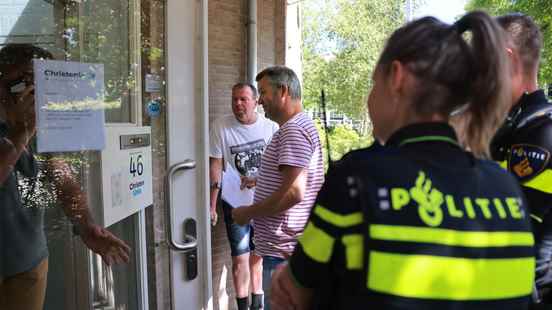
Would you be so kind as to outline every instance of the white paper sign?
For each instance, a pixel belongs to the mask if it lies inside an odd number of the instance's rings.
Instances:
[[[252,204],[253,200],[254,190],[245,188],[240,190],[241,178],[239,172],[234,169],[231,164],[226,164],[226,169],[223,173],[222,182],[222,191],[221,198],[229,204],[234,208]]]
[[[100,150],[105,147],[104,84],[104,69],[103,64],[93,64],[48,60],[34,60],[35,98],[37,117],[37,142],[38,152],[64,152],[88,150]]]
[[[161,90],[161,78],[159,75],[153,74],[146,74],[145,77],[145,92],[153,93],[154,92],[160,92]]]

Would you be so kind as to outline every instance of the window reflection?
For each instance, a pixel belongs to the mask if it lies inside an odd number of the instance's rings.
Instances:
[[[105,103],[106,122],[132,122],[131,100],[139,100],[133,94],[137,92],[136,78],[139,69],[132,52],[138,40],[137,29],[132,28],[132,20],[129,11],[132,6],[132,1],[92,0],[69,1],[61,0],[0,0],[0,47],[10,43],[31,43],[47,49],[54,54],[55,58],[88,63],[103,63],[105,70],[105,82],[106,94]]]
[[[132,105],[139,106],[141,91],[139,81],[140,73],[139,24],[136,20],[140,14],[138,0],[0,0],[0,48],[10,43],[26,43],[39,46],[51,52],[55,59],[75,62],[103,64],[105,77],[105,98],[103,102],[106,122],[117,123],[130,123],[134,121]],[[45,309],[137,309],[137,282],[134,263],[123,267],[108,267],[96,256],[87,252],[77,237],[72,234],[72,225],[64,215],[54,194],[55,189],[42,168],[36,178],[20,178],[19,186],[24,206],[45,214],[43,229],[48,240],[49,256],[49,273]],[[73,175],[78,179],[82,189],[89,196],[100,196],[100,192],[91,186],[95,181],[93,174],[99,165],[97,152],[74,152],[55,155],[71,165]],[[132,245],[135,240],[135,217],[131,217],[109,228]],[[40,164],[47,160],[46,154],[38,154],[37,158]]]

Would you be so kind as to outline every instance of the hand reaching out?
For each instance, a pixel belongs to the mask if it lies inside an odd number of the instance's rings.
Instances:
[[[129,261],[130,248],[126,243],[115,236],[106,229],[94,224],[88,224],[81,234],[81,238],[87,247],[95,253],[100,255],[103,261],[108,265],[123,263],[128,263]]]

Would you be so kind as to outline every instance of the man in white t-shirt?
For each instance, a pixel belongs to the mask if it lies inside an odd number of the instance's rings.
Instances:
[[[254,254],[253,229],[250,223],[239,225],[232,220],[232,209],[243,205],[243,201],[253,201],[253,191],[261,161],[261,156],[272,137],[273,133],[278,130],[278,125],[256,112],[257,104],[257,92],[254,86],[246,83],[240,83],[233,86],[232,91],[232,109],[233,115],[224,116],[216,120],[212,125],[210,133],[210,210],[213,226],[217,221],[216,207],[220,188],[222,191],[222,206],[226,227],[231,249],[233,279],[238,305],[238,310],[249,309],[248,304],[249,287],[251,281],[252,296],[251,309],[262,309],[262,258]]]

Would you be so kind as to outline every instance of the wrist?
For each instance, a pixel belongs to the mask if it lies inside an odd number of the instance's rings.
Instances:
[[[87,209],[82,209],[78,210],[74,210],[77,212],[73,212],[75,213],[69,215],[70,219],[73,224],[73,225],[77,225],[83,228],[84,229],[90,227],[94,225],[94,220],[93,222],[92,218]]]
[[[79,236],[82,238],[86,238],[89,234],[92,229],[93,229],[94,223],[87,221],[72,220],[73,228],[72,226],[73,232],[74,234]]]
[[[221,188],[221,182],[219,181],[212,181],[210,184],[210,189],[213,190],[220,190]]]
[[[7,138],[0,138],[0,153],[2,161],[6,163],[10,166],[14,166],[17,161],[19,152],[18,151],[17,146],[13,143],[11,139]]]

